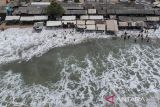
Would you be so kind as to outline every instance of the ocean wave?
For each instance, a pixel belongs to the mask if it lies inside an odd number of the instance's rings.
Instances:
[[[11,28],[0,32],[0,64],[7,63],[12,61],[21,60],[28,60],[32,58],[34,56],[41,56],[42,54],[55,47],[59,47],[64,46],[71,44],[76,44],[80,43],[85,40],[93,38],[106,38],[110,37],[110,35],[91,33],[81,33],[77,32],[73,29],[62,29],[42,30],[42,32],[38,33],[33,33],[32,28]]]
[[[105,107],[107,101],[103,98],[106,96],[114,95],[118,98],[125,97],[143,97],[147,100],[144,102],[133,102],[135,101],[127,102],[116,102],[117,106],[124,107],[159,107],[160,85],[160,70],[160,48],[155,48],[148,46],[142,46],[135,44],[128,48],[122,49],[118,49],[118,52],[114,52],[110,51],[109,54],[102,53],[99,55],[91,56],[88,52],[81,61],[74,56],[71,55],[67,57],[62,58],[61,56],[58,56],[58,61],[62,67],[60,74],[61,75],[60,80],[55,83],[48,83],[48,86],[38,85],[34,84],[30,85],[26,85],[22,78],[22,75],[18,73],[14,73],[11,71],[6,71],[0,80],[0,105],[3,107],[8,105],[15,106],[19,106],[42,107],[46,106],[53,107],[51,106],[60,107]],[[72,78],[75,77],[75,79]]]

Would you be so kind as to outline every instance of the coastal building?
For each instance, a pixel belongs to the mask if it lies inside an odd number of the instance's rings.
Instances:
[[[146,19],[147,17],[147,21],[155,22],[160,21],[160,17],[156,16],[147,16]]]
[[[76,25],[76,30],[79,31],[84,31],[85,28],[86,30],[85,20],[77,20]]]
[[[118,27],[117,20],[106,20],[107,30],[107,31],[116,32],[118,31]]]
[[[90,15],[89,18],[91,20],[103,20],[104,19],[103,15]]]
[[[20,22],[24,24],[33,24],[34,20],[34,16],[21,16],[20,18]]]
[[[85,21],[83,20],[77,20],[76,24],[79,25],[85,25]]]
[[[104,24],[96,24],[96,30],[99,31],[106,31],[106,25]]]
[[[12,24],[18,24],[20,19],[20,16],[6,16],[5,21],[7,25]]]
[[[86,25],[86,30],[89,31],[95,31],[96,30],[96,26],[94,25]]]
[[[60,21],[47,21],[46,24],[47,27],[58,27],[62,26],[62,22]]]
[[[96,24],[95,20],[86,20],[86,25],[95,25]]]
[[[82,20],[88,20],[89,18],[89,16],[87,15],[81,15],[80,18]]]
[[[14,10],[13,14],[16,15],[20,15],[24,16],[29,15],[27,16],[34,15],[46,15],[45,7],[46,9],[46,7],[41,6],[43,7],[39,6],[41,7],[37,6],[28,6],[26,7],[18,7],[18,8]]]
[[[119,29],[120,28],[128,28],[128,22],[118,22]]]

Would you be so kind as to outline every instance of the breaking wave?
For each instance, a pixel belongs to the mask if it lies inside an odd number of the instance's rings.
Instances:
[[[107,35],[103,33],[97,33],[99,34],[93,33],[84,33],[76,32],[75,30],[71,29],[53,29],[49,30],[43,29],[42,32],[38,33],[34,33],[32,32],[32,28],[22,28],[24,29],[16,28],[11,28],[4,31],[0,31],[0,64],[7,63],[12,61],[23,60],[28,60],[32,58],[34,56],[40,56],[44,53],[45,53],[49,50],[55,47],[59,47],[71,44],[76,44],[80,43],[89,39],[96,38],[106,38],[111,37],[111,35]],[[155,31],[151,30],[149,32],[149,37],[155,38],[159,38],[159,32],[160,30],[159,29],[154,32]],[[134,36],[138,35],[138,31],[127,31],[130,35]],[[118,32],[117,36],[120,36],[123,32],[124,31],[119,31],[121,32]]]
[[[80,60],[73,56],[69,56],[65,58],[58,56],[59,62],[62,66],[62,70],[60,72],[60,80],[55,83],[49,82],[47,86],[38,84],[26,85],[22,78],[22,75],[18,73],[14,73],[11,71],[3,72],[3,74],[0,78],[0,107],[11,106],[20,106],[43,107],[54,107],[52,106],[59,107],[105,107],[107,102],[105,101],[104,96],[115,95],[117,99],[118,97],[131,96],[142,96],[146,98],[146,102],[117,102],[115,106],[126,107],[158,107],[160,103],[158,98],[160,97],[160,48],[155,48],[151,46],[135,44],[124,49],[120,49],[116,52],[111,51],[107,54],[103,53],[92,56],[88,53]]]

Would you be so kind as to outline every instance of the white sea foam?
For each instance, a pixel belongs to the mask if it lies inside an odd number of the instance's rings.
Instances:
[[[42,54],[46,52],[50,49],[55,47],[59,47],[64,46],[70,44],[76,44],[88,39],[89,38],[107,38],[109,35],[108,36],[103,34],[89,33],[87,34],[76,32],[72,29],[59,29],[45,30],[45,28],[42,32],[38,33],[34,33],[32,32],[32,28],[22,28],[24,29],[16,28],[11,28],[0,32],[0,63],[5,63],[16,60],[28,60],[32,58],[33,56],[37,56]],[[55,35],[56,35],[56,37],[52,36]],[[63,38],[66,37],[66,39]]]
[[[111,53],[109,55],[103,54],[103,59],[98,56],[91,57],[87,54],[82,62],[87,65],[82,67],[78,62],[79,60],[72,56],[68,56],[67,58],[63,58],[59,57],[59,61],[63,68],[61,72],[61,79],[56,83],[50,83],[48,87],[40,85],[34,85],[28,86],[24,84],[20,74],[16,74],[9,71],[0,79],[0,106],[10,105],[14,106],[16,105],[20,106],[24,105],[34,107],[43,107],[47,105],[50,107],[54,106],[57,107],[83,107],[84,105],[87,107],[104,107],[107,102],[104,100],[104,96],[112,95],[115,94],[116,98],[127,97],[143,97],[147,98],[147,103],[139,102],[131,102],[127,103],[121,102],[116,102],[122,107],[133,107],[131,106],[138,107],[159,107],[159,103],[160,83],[160,48],[156,48],[154,49],[148,46],[141,47],[141,46],[135,44],[128,48],[123,49],[119,49],[118,53],[109,52]],[[77,81],[70,79],[71,74],[78,75],[79,80]],[[104,68],[101,75],[96,74],[97,69],[96,67]],[[97,66],[95,66],[95,62],[99,62]],[[145,96],[150,95],[149,98]],[[154,95],[150,94],[154,92]],[[70,60],[74,60],[73,62]]]
[[[75,44],[80,43],[85,40],[93,38],[106,38],[111,37],[111,35],[91,33],[83,33],[77,32],[72,29],[55,29],[47,30],[43,29],[43,31],[39,33],[34,33],[32,32],[32,28],[11,28],[4,31],[0,31],[0,64],[9,62],[17,60],[28,60],[32,58],[34,56],[39,56],[51,49],[51,48],[64,46],[70,44]],[[154,32],[153,30],[149,30],[149,37],[155,38],[160,37],[159,34],[160,29],[159,29]],[[127,31],[127,33],[131,35],[136,36],[138,35],[138,31]],[[120,36],[124,31],[121,31],[116,35]],[[55,33],[56,37],[53,36]],[[66,37],[66,39],[63,38]]]

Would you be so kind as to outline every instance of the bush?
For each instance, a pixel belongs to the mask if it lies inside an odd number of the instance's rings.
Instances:
[[[47,12],[48,16],[53,17],[55,18],[63,15],[64,14],[64,10],[62,6],[55,1],[50,2],[52,3],[47,7]]]

